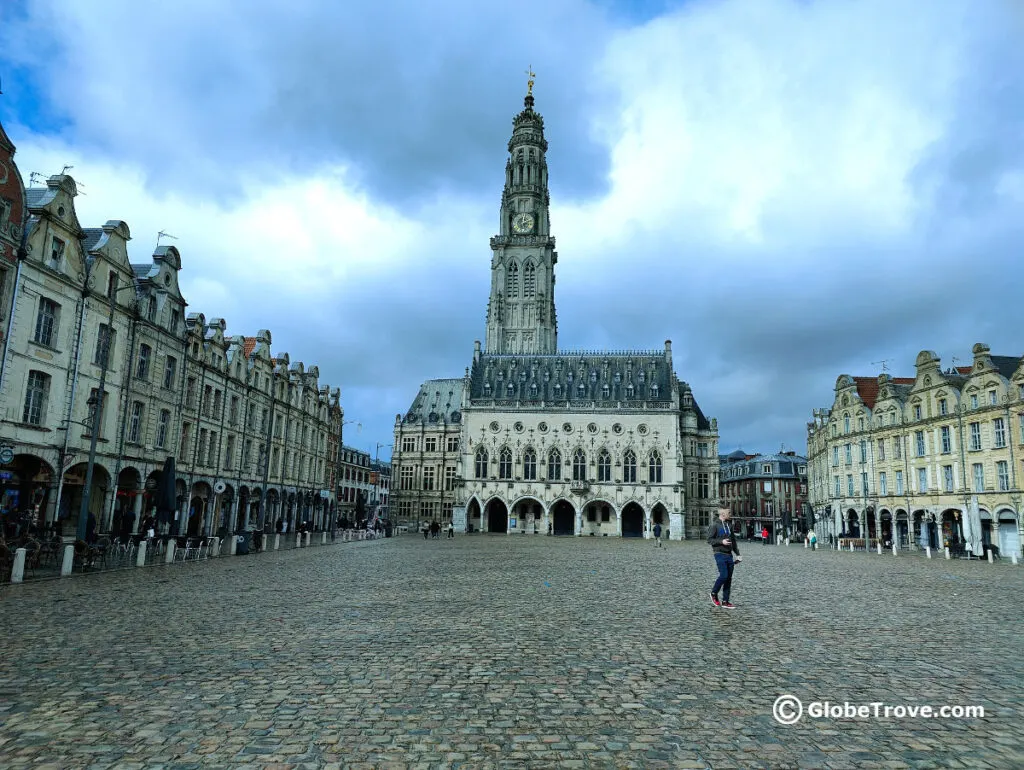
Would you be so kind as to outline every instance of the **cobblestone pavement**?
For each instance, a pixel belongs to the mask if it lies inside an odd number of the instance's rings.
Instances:
[[[0,605],[0,766],[97,768],[438,767],[891,768],[1024,768],[1024,634],[1024,566],[749,545],[737,570],[733,611],[712,607],[707,594],[714,570],[708,547],[698,543],[672,543],[660,550],[648,541],[481,535],[426,541],[412,536],[95,575],[4,588]],[[984,719],[807,719],[786,727],[772,719],[772,703],[784,692],[809,701],[985,706]]]

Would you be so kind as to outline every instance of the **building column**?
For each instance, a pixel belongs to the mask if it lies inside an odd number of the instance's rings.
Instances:
[[[643,532],[644,539],[648,539],[652,537],[651,530],[651,515],[650,511],[645,509],[644,512],[644,534]]]
[[[144,493],[141,492],[136,495],[133,501],[133,509],[135,516],[133,524],[132,534],[137,534],[143,517],[143,509]]]

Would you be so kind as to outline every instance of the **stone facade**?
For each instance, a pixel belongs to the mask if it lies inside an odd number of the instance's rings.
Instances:
[[[514,118],[499,219],[499,234],[491,238],[491,290],[487,311],[486,350],[478,341],[465,377],[425,381],[407,413],[396,416],[393,466],[396,479],[393,510],[398,520],[454,522],[457,531],[645,537],[658,522],[676,539],[700,532],[709,522],[718,503],[717,421],[703,416],[689,385],[675,377],[670,341],[660,350],[558,352],[554,296],[556,253],[550,227],[548,181],[543,118],[535,112],[533,94],[527,94],[523,110]]]
[[[977,555],[985,545],[994,544],[1004,553],[1021,553],[1021,493],[1019,469],[1024,456],[1024,359],[1014,356],[993,356],[985,344],[974,345],[972,365],[943,369],[935,353],[923,350],[916,358],[916,376],[900,378],[883,373],[876,377],[840,376],[836,381],[834,402],[830,408],[816,410],[808,427],[810,502],[826,533],[893,542],[902,547],[967,547]]]
[[[279,519],[325,526],[335,519],[337,456],[343,416],[339,390],[320,386],[318,368],[291,361],[286,353],[270,353],[270,332],[228,338],[226,321],[188,313],[178,285],[181,257],[175,246],[158,246],[149,262],[136,265],[128,260],[129,227],[115,219],[98,228],[83,228],[75,213],[76,182],[68,175],[51,176],[43,186],[23,190],[13,159],[13,147],[0,127],[0,265],[0,306],[5,318],[0,389],[0,447],[11,450],[13,461],[0,466],[0,509],[8,520],[32,518],[37,525],[59,522],[66,535],[76,531],[94,425],[96,429],[96,457],[87,507],[101,531],[119,531],[124,520],[135,529],[153,506],[152,485],[169,455],[176,460],[178,519],[165,525],[172,531],[200,535],[272,525]],[[22,243],[22,204],[29,215]]]

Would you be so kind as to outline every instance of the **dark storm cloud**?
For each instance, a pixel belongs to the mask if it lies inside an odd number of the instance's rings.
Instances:
[[[511,117],[525,94],[527,64],[537,71],[538,110],[557,103],[560,115],[548,134],[561,152],[560,194],[565,198],[601,193],[608,160],[588,135],[587,118],[598,95],[588,88],[587,74],[611,30],[602,11],[580,0],[555,3],[533,0],[508,4],[478,3],[472,0],[431,3],[382,2],[365,4],[252,0],[243,4],[195,2],[152,4],[110,0],[101,14],[94,4],[44,3],[34,7],[32,16],[0,33],[0,45],[19,61],[47,71],[49,107],[64,113],[69,123],[63,133],[120,163],[133,162],[145,169],[150,189],[232,197],[245,196],[254,178],[270,182],[336,164],[346,164],[371,197],[405,208],[440,194],[497,197],[493,170],[502,163]]]

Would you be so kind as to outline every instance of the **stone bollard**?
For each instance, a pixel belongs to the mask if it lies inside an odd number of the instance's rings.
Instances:
[[[296,532],[295,543],[295,547],[297,548],[302,547],[302,535],[300,532]]]
[[[897,556],[898,554],[897,547],[894,543],[892,547],[892,552],[893,556]]]
[[[229,534],[227,540],[228,538],[228,556],[235,556],[237,553],[237,535]]]
[[[1011,563],[1014,565],[1018,565],[1018,557],[1016,553],[1012,554],[1011,555]]]
[[[806,550],[809,546],[809,543],[806,539],[804,542],[804,547]]]
[[[991,549],[987,549],[987,556],[989,564],[994,563],[993,552]]]
[[[790,538],[786,537],[788,538],[785,538],[785,545],[788,546],[790,545]]]
[[[281,533],[276,533],[274,539],[273,550],[277,551],[280,547]]]
[[[69,576],[72,572],[74,561],[74,547],[72,543],[65,546],[63,559],[61,565],[61,576]]]
[[[207,552],[207,558],[219,557],[222,541],[222,539],[216,537],[211,540],[210,546]]]
[[[26,547],[16,549],[12,568],[11,579],[11,583],[19,583],[23,582],[25,565],[27,553]]]
[[[171,564],[174,560],[174,556],[177,545],[176,539],[169,539],[167,542],[167,550],[165,556],[165,564]]]
[[[311,542],[311,533],[307,532],[305,533],[304,534],[304,543],[306,547],[309,547]]]
[[[849,551],[850,550],[851,553],[854,552],[854,544],[851,539]]]
[[[882,554],[882,546],[881,542],[876,542],[878,556]]]
[[[322,531],[321,536],[321,545],[326,545],[327,541],[327,533]]]
[[[930,546],[926,546],[925,551],[926,549],[926,557],[929,559],[933,558],[932,557],[931,547]]]
[[[946,560],[950,560],[951,558],[949,547],[948,546],[944,548],[945,558]]]
[[[136,560],[136,566],[141,567],[145,566],[146,555],[147,551],[148,541],[144,539],[139,542]]]

